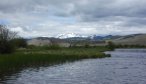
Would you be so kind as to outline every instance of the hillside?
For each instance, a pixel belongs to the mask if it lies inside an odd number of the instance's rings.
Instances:
[[[110,40],[112,41],[116,44],[130,45],[146,45],[146,34],[134,34],[130,35],[122,36],[119,38]]]
[[[91,37],[73,37],[61,39],[59,38],[54,38],[42,37],[34,38],[30,39],[27,41],[29,45],[35,45],[40,46],[54,44],[58,44],[62,46],[70,46],[71,44],[75,45],[73,44],[78,44],[83,45],[89,43],[87,44],[94,45],[100,45],[98,44],[102,45],[105,44],[103,45],[107,44],[103,42],[107,41],[111,41],[115,43],[115,44],[130,45],[146,45],[146,34],[130,34],[132,35],[127,35],[123,36],[115,35],[99,36],[95,36],[95,35]]]

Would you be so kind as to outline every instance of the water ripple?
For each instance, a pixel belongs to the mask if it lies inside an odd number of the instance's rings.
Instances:
[[[113,52],[109,52],[112,56],[111,58],[97,59],[91,59],[79,61],[71,63],[67,63],[60,65],[53,66],[36,68],[28,68],[12,75],[7,77],[8,79],[4,81],[5,83],[6,84],[146,84],[146,55],[145,50],[140,49],[131,49],[133,50],[128,49],[126,50],[117,50]]]

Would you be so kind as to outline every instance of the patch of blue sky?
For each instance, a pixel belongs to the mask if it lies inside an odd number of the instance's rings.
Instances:
[[[9,23],[9,21],[5,19],[0,19],[0,24],[3,25],[8,25]]]

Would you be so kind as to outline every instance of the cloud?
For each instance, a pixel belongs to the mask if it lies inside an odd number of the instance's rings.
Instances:
[[[0,24],[6,24],[14,31],[18,31],[21,36],[26,37],[47,36],[56,36],[57,34],[70,32],[73,33],[77,33],[85,35],[97,34],[101,35],[110,34],[124,34],[141,33],[145,33],[146,31],[146,26],[145,24],[146,20],[145,15],[146,17],[146,10],[145,6],[146,2],[145,0],[96,0],[45,0],[13,0],[10,4],[10,0],[0,0]]]

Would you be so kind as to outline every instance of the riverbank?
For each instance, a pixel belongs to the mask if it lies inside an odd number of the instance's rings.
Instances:
[[[105,55],[103,52],[107,50],[109,50],[105,47],[97,47],[93,48],[68,48],[52,49],[41,49],[37,48],[31,49],[27,49],[17,50],[17,52],[12,54],[8,54],[0,55],[0,66],[1,70],[3,68],[13,68],[29,66],[35,66],[49,64],[60,63],[68,61],[81,60],[81,59],[94,58],[98,58],[109,57],[109,55]]]

